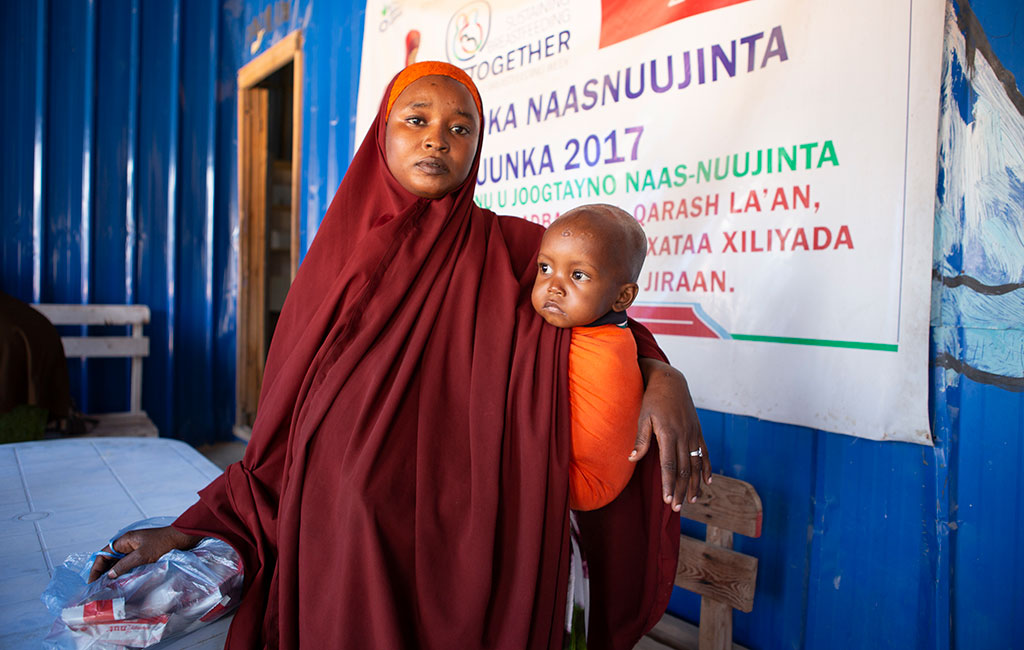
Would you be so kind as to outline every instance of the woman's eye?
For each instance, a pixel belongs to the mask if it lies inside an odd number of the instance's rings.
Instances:
[[[453,127],[452,128],[452,132],[461,135],[469,135],[470,131],[467,127],[458,125]]]
[[[412,117],[406,118],[406,122],[412,125],[420,125],[424,123],[423,119],[419,117],[414,116]]]
[[[581,281],[589,279],[588,275],[581,271],[577,270],[572,272],[572,278],[577,281]]]

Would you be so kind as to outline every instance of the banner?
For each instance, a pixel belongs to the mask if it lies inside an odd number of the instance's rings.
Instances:
[[[356,133],[365,133],[391,76],[412,60],[445,59],[465,69],[478,84],[485,104],[485,136],[476,197],[480,206],[547,225],[563,211],[584,203],[614,203],[634,215],[648,234],[648,253],[631,316],[647,324],[676,366],[685,372],[699,407],[864,437],[930,443],[927,410],[929,301],[943,3],[902,0],[796,2],[791,0],[588,0],[371,2],[367,4]]]

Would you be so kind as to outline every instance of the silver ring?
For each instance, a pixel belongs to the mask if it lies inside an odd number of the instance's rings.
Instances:
[[[690,452],[690,456],[693,457],[703,457],[703,452],[702,448],[698,448],[697,450],[694,450]]]

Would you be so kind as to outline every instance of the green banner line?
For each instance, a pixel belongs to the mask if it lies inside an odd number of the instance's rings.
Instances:
[[[772,336],[748,335],[731,333],[730,335],[734,340],[778,343],[827,347],[846,348],[893,352],[897,352],[898,344],[887,344],[816,339]]]

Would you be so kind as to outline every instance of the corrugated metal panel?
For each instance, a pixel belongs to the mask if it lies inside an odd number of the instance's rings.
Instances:
[[[12,90],[1,104],[8,129],[3,138],[2,288],[24,300],[50,302],[146,303],[155,314],[147,332],[154,344],[146,365],[144,405],[164,434],[199,442],[229,436],[233,411],[234,325],[214,328],[226,302],[215,299],[215,272],[226,285],[221,293],[232,294],[232,274],[225,270],[231,245],[231,225],[215,228],[216,191],[235,193],[233,173],[218,187],[218,157],[234,157],[234,138],[218,139],[218,120],[229,117],[228,132],[233,134],[233,80],[237,62],[220,63],[221,14],[230,10],[203,1],[142,3],[137,0],[3,3],[5,86]],[[72,383],[77,405],[87,411],[124,410],[127,406],[127,361],[91,361],[87,368],[72,360]],[[214,391],[211,384],[227,376],[230,390]],[[213,342],[229,337],[218,357]],[[226,26],[239,33],[244,27],[235,19]],[[221,220],[227,225],[234,219],[225,208]],[[213,408],[217,397],[227,406]]]
[[[42,195],[35,192],[34,179],[40,175],[36,171],[42,160],[42,129],[45,86],[35,83],[43,74],[46,53],[45,4],[7,3],[2,10],[4,37],[0,43],[0,54],[4,63],[1,74],[5,91],[0,107],[0,118],[6,126],[0,140],[0,275],[3,290],[27,300],[39,294],[38,278],[41,270],[42,255],[33,245],[41,240],[42,213],[39,199]]]
[[[48,41],[50,48],[47,56],[46,127],[43,182],[46,193],[44,217],[42,302],[89,303],[90,282],[92,195],[91,167],[93,143],[92,120],[93,116],[95,39],[95,5],[91,2],[67,3],[50,14]],[[88,394],[81,389],[87,384],[88,363],[73,360],[69,362],[71,387],[79,396],[80,409],[90,410]]]
[[[213,393],[212,389],[213,373],[193,374],[192,368],[209,368],[213,360],[213,317],[214,196],[216,189],[216,84],[219,11],[216,5],[200,0],[185,0],[182,7],[183,21],[190,27],[182,32],[178,103],[180,110],[180,128],[178,170],[178,196],[176,232],[176,302],[174,366],[172,372],[175,399],[174,428],[188,437],[184,432],[214,430]]]
[[[137,75],[137,14],[129,0],[101,2],[97,8],[97,33],[102,35],[96,42],[95,124],[94,177],[94,222],[92,247],[95,253],[90,271],[93,303],[127,303],[134,284],[128,281],[133,263],[134,237],[128,234],[133,231],[134,209],[128,210],[129,194],[132,184],[125,171],[130,168],[129,159],[134,153],[134,124],[136,108],[132,83]],[[130,361],[121,359],[91,360],[87,395],[88,411],[109,412],[123,410],[129,387]]]
[[[817,461],[819,435],[805,428],[728,415],[719,417],[721,424],[708,417],[702,417],[703,424],[714,426],[715,446],[709,448],[720,472],[747,480],[755,486],[762,500],[764,514],[762,536],[754,541],[737,537],[736,548],[761,557],[754,611],[749,614],[737,614],[735,624],[736,638],[777,639],[782,647],[799,647],[804,633],[808,569],[811,561],[810,545],[815,486],[812,468]],[[763,616],[770,610],[774,615]]]
[[[138,268],[136,301],[150,307],[152,315],[148,330],[152,348],[144,366],[144,407],[162,432],[177,432],[173,418],[173,374],[175,346],[176,247],[178,131],[179,107],[178,95],[180,50],[180,2],[144,3],[140,17],[140,58],[138,142],[137,214]]]
[[[1024,522],[1022,471],[1024,467],[1024,394],[1010,392],[962,379],[960,385],[960,438],[953,471],[957,477],[952,582],[955,648],[1020,647],[1024,638]]]
[[[3,134],[0,281],[3,289],[27,301],[141,303],[150,305],[154,317],[146,332],[154,343],[145,365],[144,406],[163,434],[199,443],[229,437],[233,422],[238,245],[235,76],[240,67],[294,29],[305,29],[309,80],[305,99],[303,181],[308,190],[302,205],[302,250],[306,250],[350,157],[363,9],[362,2],[323,3],[264,0],[222,4],[191,0],[147,3],[136,0],[39,0],[35,2],[3,3],[4,59],[5,101],[1,102],[5,124],[18,125]],[[127,361],[102,359],[84,367],[72,360],[73,391],[80,409],[99,412],[127,407]]]
[[[946,435],[943,446],[948,466],[946,499],[940,502],[939,533],[947,539],[947,574],[941,575],[950,647],[1016,647],[1024,632],[1024,494],[1021,484],[1024,395],[1024,135],[1024,97],[1014,80],[1024,76],[1020,44],[1024,39],[1024,25],[1012,20],[1021,8],[1014,2],[959,2],[946,39],[947,71],[943,118],[939,136],[942,177],[938,189],[933,330],[936,371],[936,422]]]

